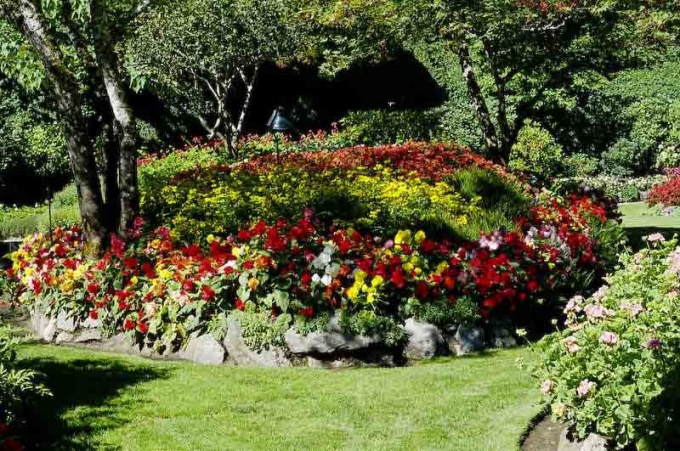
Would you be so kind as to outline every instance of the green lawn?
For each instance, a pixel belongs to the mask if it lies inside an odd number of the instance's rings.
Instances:
[[[640,247],[642,237],[657,232],[661,233],[667,238],[671,238],[675,233],[680,234],[680,217],[668,217],[660,216],[653,207],[651,208],[645,202],[625,203],[619,205],[619,209],[623,216],[623,220],[622,225],[626,230],[634,247]]]
[[[512,450],[518,448],[518,438],[540,409],[534,382],[528,373],[515,367],[515,358],[529,356],[526,349],[498,351],[474,357],[440,360],[417,366],[392,369],[321,370],[302,368],[276,369],[197,366],[193,364],[151,361],[140,358],[45,345],[29,344],[21,347],[19,354],[23,364],[43,372],[54,395],[40,410],[53,419],[51,449],[198,450],[262,449],[291,450],[369,449],[468,450]]]

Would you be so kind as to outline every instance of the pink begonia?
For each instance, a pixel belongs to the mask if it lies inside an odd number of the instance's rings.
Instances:
[[[584,398],[588,396],[594,389],[596,384],[595,383],[588,380],[589,379],[584,379],[580,384],[578,388],[577,389],[577,393],[580,398]]]
[[[618,337],[615,333],[606,331],[600,337],[600,342],[610,345],[614,345],[618,343]]]
[[[664,236],[660,233],[655,233],[646,237],[646,239],[647,241],[652,243],[657,242],[664,242],[665,240]]]
[[[551,393],[554,387],[554,382],[550,380],[546,380],[542,382],[540,390],[545,395]]]
[[[669,259],[669,269],[668,269],[671,273],[680,274],[680,249],[676,249],[673,253],[670,254]]]
[[[580,346],[578,345],[576,337],[572,336],[568,336],[564,341],[564,343],[569,353],[576,353],[579,349],[580,351]]]
[[[564,313],[568,313],[572,311],[576,313],[578,313],[582,311],[582,307],[581,306],[584,301],[584,297],[576,295],[578,296],[576,296],[572,297],[567,304],[564,310]]]
[[[597,304],[590,304],[584,308],[588,320],[602,319],[608,316],[612,316],[613,312],[601,305]]]
[[[623,309],[627,312],[632,316],[635,317],[639,315],[641,313],[645,311],[644,307],[641,305],[636,303],[630,304],[632,303],[627,303],[623,305]]]

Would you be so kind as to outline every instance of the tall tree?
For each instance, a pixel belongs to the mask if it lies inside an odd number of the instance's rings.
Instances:
[[[83,228],[90,252],[98,253],[106,246],[105,237],[108,232],[123,232],[137,213],[139,205],[136,160],[136,128],[135,117],[129,103],[120,63],[115,46],[127,36],[124,25],[151,5],[149,0],[122,0],[113,2],[101,0],[0,0],[0,20],[14,28],[13,42],[0,49],[0,69],[21,82],[29,89],[40,89],[52,96],[58,108],[59,116],[64,127],[70,161],[77,190]],[[106,205],[99,180],[92,135],[86,122],[86,110],[94,110],[99,129],[113,132],[106,152],[109,156],[106,186]],[[9,50],[13,46],[23,51],[20,59]]]

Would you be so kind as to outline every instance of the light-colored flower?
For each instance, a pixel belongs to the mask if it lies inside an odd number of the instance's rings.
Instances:
[[[666,241],[664,237],[661,233],[654,233],[646,237],[646,240],[651,243],[660,242],[662,242]]]
[[[577,389],[577,393],[580,398],[585,398],[594,391],[596,385],[594,382],[587,380],[589,379],[586,379],[582,380],[578,388]]]
[[[550,380],[544,380],[541,384],[540,391],[545,395],[547,395],[551,393],[554,387],[554,382]]]
[[[573,354],[580,350],[580,346],[578,344],[576,337],[572,336],[570,336],[563,340],[568,352]]]
[[[612,346],[618,343],[618,337],[615,333],[607,331],[600,336],[599,341],[602,343],[607,344]]]

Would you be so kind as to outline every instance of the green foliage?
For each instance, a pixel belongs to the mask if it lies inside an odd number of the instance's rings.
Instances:
[[[454,189],[467,199],[475,199],[479,201],[480,208],[470,214],[467,223],[459,225],[456,229],[460,236],[470,240],[478,240],[481,232],[489,233],[504,228],[509,231],[515,228],[515,220],[526,215],[531,204],[531,199],[517,183],[504,179],[493,171],[477,168],[468,168],[455,173],[449,180]]]
[[[651,157],[649,150],[649,146],[641,146],[636,142],[628,138],[622,138],[613,145],[610,149],[603,153],[602,158],[602,166],[604,174],[615,177],[628,177],[645,171],[650,167]]]
[[[41,397],[48,396],[49,392],[43,385],[38,383],[36,373],[27,369],[18,369],[16,363],[16,347],[19,343],[17,339],[12,336],[10,331],[2,325],[0,319],[0,424],[11,424],[17,420],[30,403]]]
[[[353,143],[369,145],[371,146],[385,144],[403,143],[407,141],[419,141],[428,140],[436,136],[440,121],[440,113],[437,109],[422,111],[403,111],[381,110],[351,112],[339,121],[342,128],[341,134]]]
[[[473,324],[479,320],[479,311],[478,306],[470,297],[461,297],[453,303],[441,304],[432,303],[422,304],[415,307],[413,311],[415,317],[424,322],[433,324],[444,327],[461,324]]]
[[[529,122],[520,131],[516,142],[512,149],[509,166],[514,170],[524,172],[530,175],[540,182],[545,182],[559,173],[562,162],[563,154],[562,147],[556,142],[549,132],[534,122]]]
[[[398,346],[406,338],[405,333],[401,325],[396,322],[394,318],[386,316],[378,316],[375,312],[368,310],[361,310],[355,314],[351,314],[343,310],[339,319],[339,323],[342,329],[351,334],[359,334],[369,336],[378,336],[388,346]]]
[[[575,298],[566,306],[567,328],[544,339],[539,345],[543,358],[536,371],[554,415],[560,420],[571,424],[578,438],[592,431],[611,438],[620,446],[638,443],[640,449],[673,449],[676,442],[679,423],[675,410],[678,404],[678,372],[680,368],[678,301],[680,258],[675,240],[665,243],[656,235],[649,247],[636,255],[623,255],[624,268],[609,277],[605,286],[589,299]]]
[[[245,344],[251,349],[258,351],[265,350],[275,347],[281,347],[285,346],[284,334],[290,328],[292,321],[292,317],[287,314],[280,315],[273,319],[271,314],[265,312],[243,311],[236,310],[230,313],[230,318],[234,318],[239,323]]]
[[[582,153],[575,153],[564,158],[563,167],[564,176],[581,178],[594,176],[598,171],[599,167],[599,163],[598,159]]]

